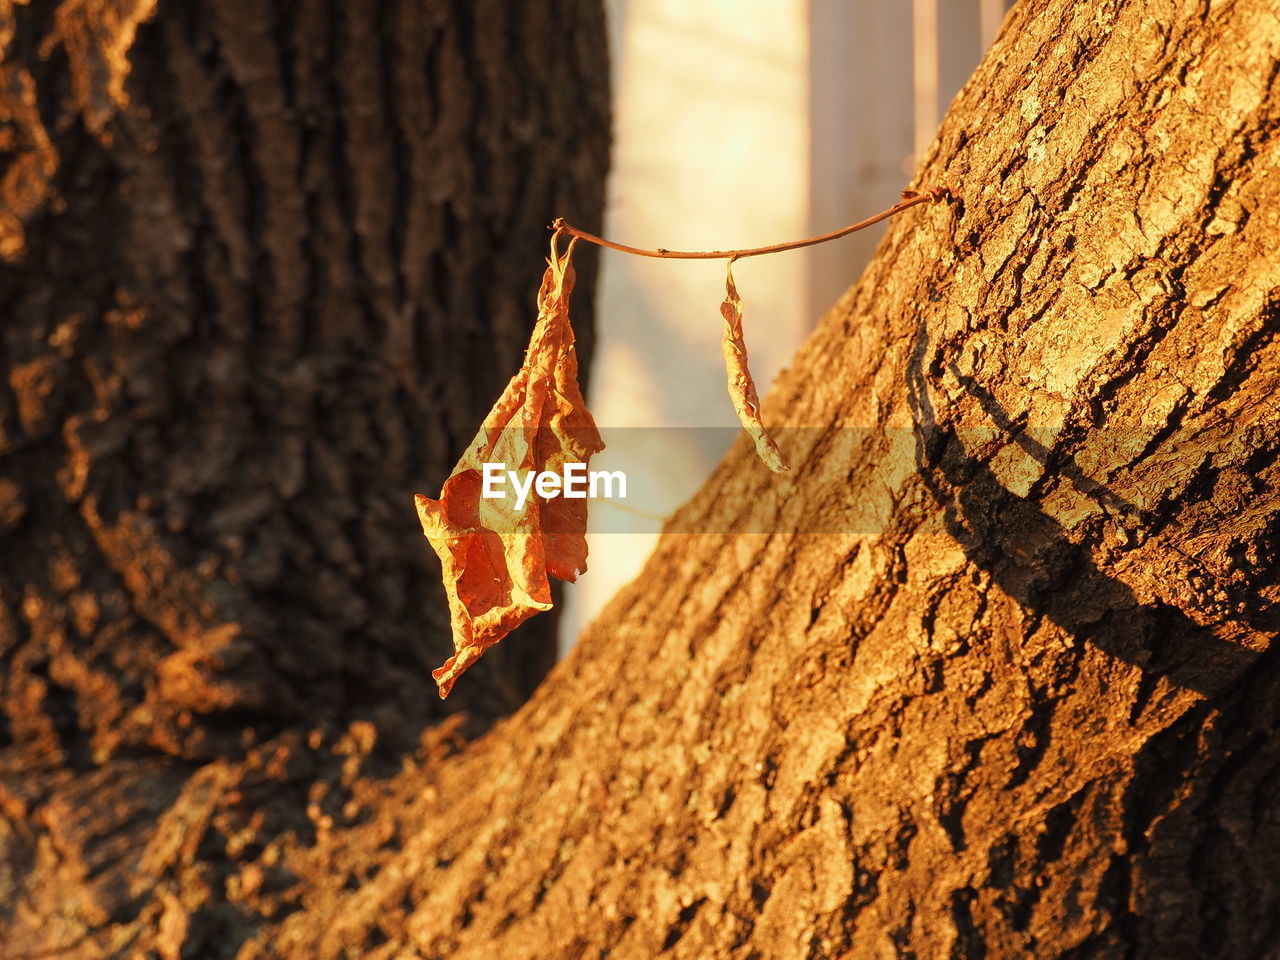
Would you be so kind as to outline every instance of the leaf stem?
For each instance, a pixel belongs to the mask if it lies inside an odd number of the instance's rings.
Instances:
[[[689,251],[676,251],[660,248],[649,250],[613,242],[574,227],[560,217],[550,226],[555,230],[603,247],[625,253],[652,258],[675,259],[736,259],[797,249],[835,240],[884,220],[910,207],[927,202],[942,202],[950,197],[945,186],[921,193],[904,191],[902,199],[891,207],[871,217],[835,231],[806,239],[747,249],[693,252]]]

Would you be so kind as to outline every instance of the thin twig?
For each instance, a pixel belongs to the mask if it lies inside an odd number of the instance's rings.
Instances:
[[[829,233],[801,240],[748,249],[697,252],[685,251],[674,251],[663,248],[647,250],[613,242],[579,229],[559,218],[550,226],[555,230],[597,245],[621,252],[645,257],[671,259],[736,259],[797,249],[837,239],[882,221],[910,207],[927,202],[938,202],[947,199],[949,195],[946,188],[942,187],[922,193],[904,192],[903,199],[886,210],[870,218]]]

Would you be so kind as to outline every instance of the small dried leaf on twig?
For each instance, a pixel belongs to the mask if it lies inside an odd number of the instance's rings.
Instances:
[[[732,277],[732,258],[727,269],[725,301],[721,305],[724,327],[722,346],[726,367],[728,390],[741,424],[754,441],[757,456],[773,471],[779,473],[790,470],[784,461],[776,444],[767,433],[760,418],[758,394],[748,366],[748,360],[743,331],[743,306]]]

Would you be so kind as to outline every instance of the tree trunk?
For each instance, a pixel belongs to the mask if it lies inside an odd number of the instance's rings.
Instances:
[[[92,934],[171,951],[217,922],[240,957],[515,958],[1280,957],[1279,817],[1280,561],[1276,394],[1280,393],[1280,24],[1271,1],[1175,2],[1024,0],[946,120],[916,185],[949,187],[952,200],[902,215],[861,282],[827,317],[765,404],[766,421],[811,429],[780,433],[795,479],[776,481],[741,443],[673,525],[690,533],[665,538],[639,580],[624,591],[517,715],[470,745],[433,731],[397,776],[380,781],[361,770],[368,730],[246,769],[211,762],[187,783],[185,816],[165,815],[141,859],[148,888],[138,918],[102,923]],[[253,791],[305,756],[313,827],[260,844]],[[28,848],[70,869],[92,869],[58,837]],[[212,849],[240,866],[201,902]],[[50,811],[26,830],[55,834]]]
[[[946,120],[915,186],[949,188],[953,199],[901,215],[863,279],[825,319],[765,404],[766,422],[814,429],[779,434],[796,479],[776,481],[742,442],[673,525],[690,534],[670,537],[518,715],[446,760],[436,744],[330,835],[288,857],[304,906],[244,949],[241,957],[676,958],[1280,957],[1280,741],[1278,416],[1280,381],[1280,22],[1272,0],[1082,3],[1023,0]]]
[[[316,829],[306,816],[308,783],[337,779],[343,763],[398,769],[398,756],[445,715],[429,673],[453,651],[438,565],[416,526],[412,493],[435,493],[521,358],[532,326],[548,223],[558,215],[599,223],[609,142],[604,16],[597,0],[564,2],[408,0],[41,0],[0,3],[0,641],[0,956],[69,948],[66,956],[121,956],[151,944],[165,957],[231,954],[263,919],[226,905],[228,878],[284,835]],[[554,618],[541,618],[479,666],[464,706],[477,733],[524,701],[555,660]],[[589,354],[593,258],[579,259],[579,353]]]

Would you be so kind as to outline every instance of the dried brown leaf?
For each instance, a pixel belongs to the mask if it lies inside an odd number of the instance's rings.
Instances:
[[[476,437],[446,481],[439,500],[415,496],[423,531],[442,562],[456,654],[432,674],[444,699],[457,678],[487,650],[527,618],[552,607],[548,576],[570,581],[586,569],[586,500],[561,497],[544,500],[531,491],[523,510],[516,510],[514,498],[482,498],[483,464],[499,462],[523,476],[548,470],[562,475],[565,463],[585,463],[605,446],[579,390],[574,336],[569,321],[569,298],[575,281],[571,261],[574,240],[561,256],[553,236],[550,257],[538,296],[539,314],[523,364],[486,417]]]
[[[779,473],[790,470],[784,461],[776,444],[768,434],[760,418],[758,394],[748,366],[748,360],[743,331],[743,306],[732,277],[732,260],[730,260],[726,280],[726,296],[721,306],[721,312],[724,322],[722,345],[726,368],[729,393],[740,421],[753,440],[758,457],[773,471]]]

